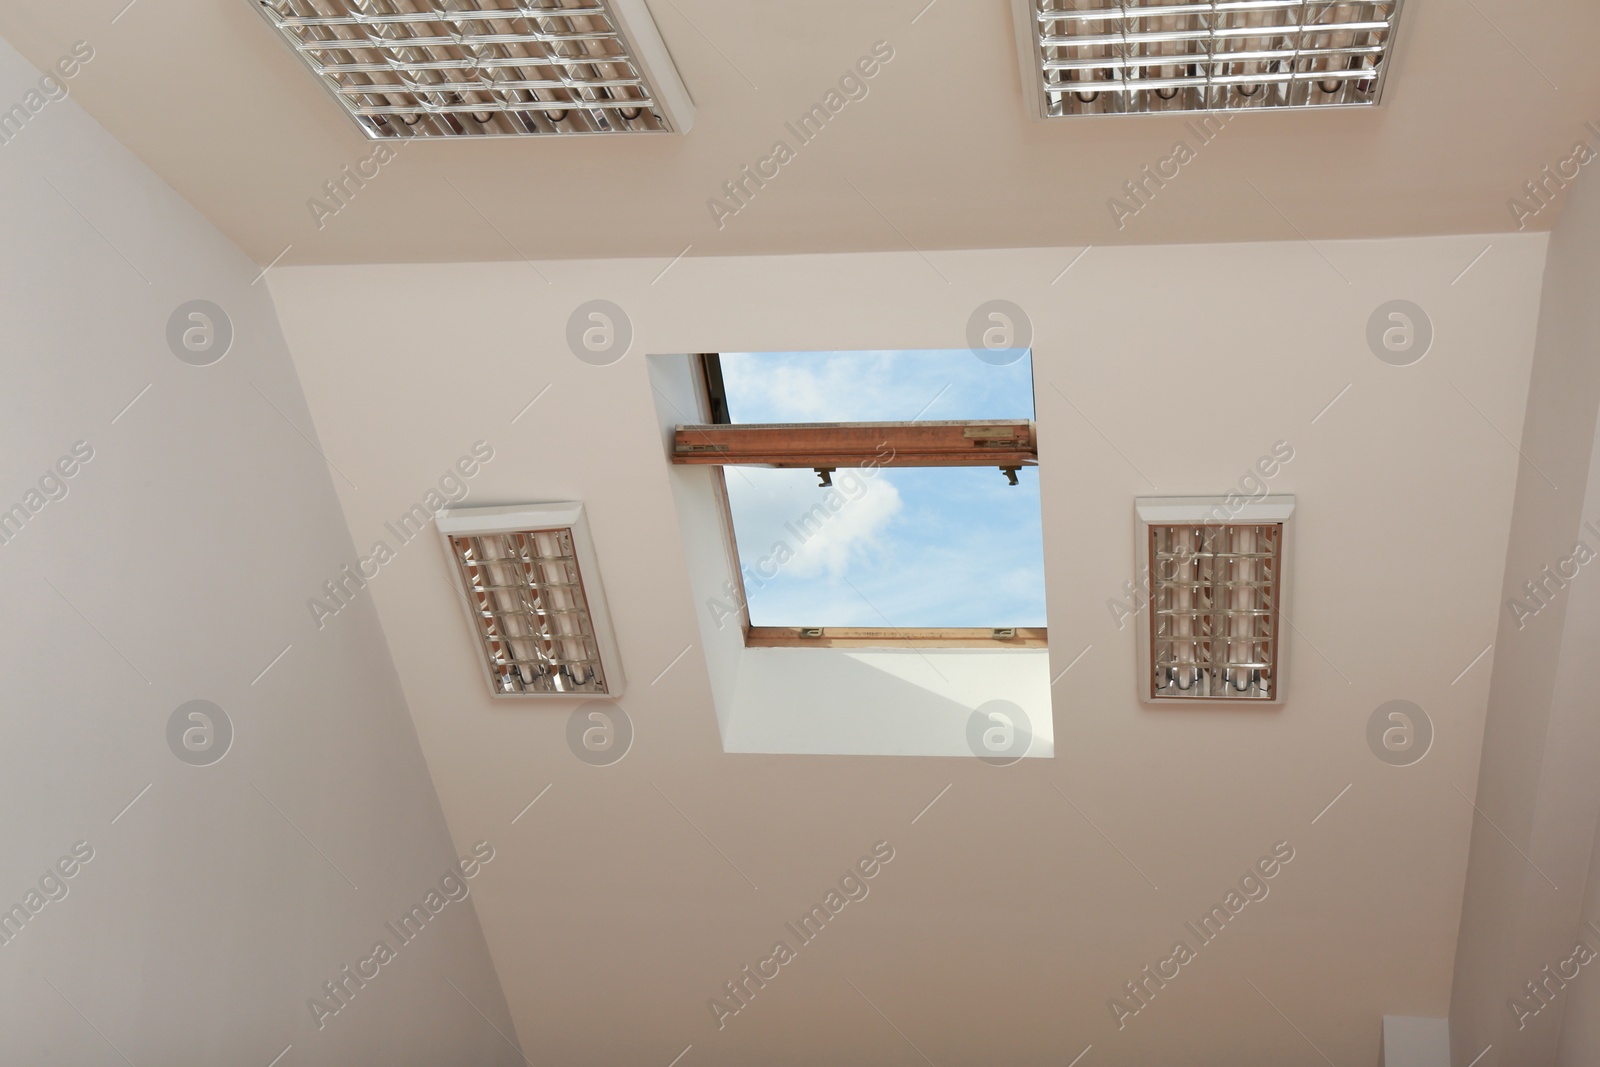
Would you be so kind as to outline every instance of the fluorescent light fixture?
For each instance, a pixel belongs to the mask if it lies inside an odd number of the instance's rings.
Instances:
[[[598,564],[581,502],[445,510],[436,519],[493,697],[620,696],[625,682],[605,602]]]
[[[1402,1],[1354,2],[1331,0],[1015,0],[1025,94],[1039,118],[1135,113],[1372,106],[1381,99]]]
[[[694,108],[643,0],[251,0],[371,138],[518,136],[688,132]]]
[[[1282,632],[1288,597],[1287,564],[1295,501],[1292,495],[1268,495],[1253,501],[1234,496],[1143,498],[1136,501],[1136,537],[1141,579],[1148,582],[1148,601],[1139,632],[1142,700],[1151,702],[1208,700],[1282,703],[1285,659]]]

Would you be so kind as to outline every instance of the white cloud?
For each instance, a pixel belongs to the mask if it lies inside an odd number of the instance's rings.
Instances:
[[[814,506],[802,520],[793,523],[805,540],[796,537],[797,554],[787,567],[798,578],[812,577],[825,571],[836,582],[844,577],[852,560],[882,547],[881,538],[889,524],[902,511],[903,503],[896,487],[880,474],[861,481],[865,488],[855,497],[844,496],[842,479],[838,486],[843,503],[836,512],[829,512],[824,504],[821,512]]]
[[[783,574],[796,578],[812,578],[825,573],[834,581],[842,580],[853,561],[864,560],[882,549],[889,524],[904,508],[899,492],[884,472],[844,469],[835,473],[833,488],[819,488],[811,471],[738,468],[728,470],[727,485],[743,565],[749,566],[776,555],[780,543],[794,557],[782,567]]]

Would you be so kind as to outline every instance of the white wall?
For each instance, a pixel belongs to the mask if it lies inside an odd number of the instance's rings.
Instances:
[[[1600,639],[1600,585],[1590,568],[1564,589],[1549,585],[1548,606],[1522,619],[1503,602],[1526,597],[1525,584],[1571,554],[1581,538],[1600,551],[1600,538],[1581,529],[1584,518],[1600,520],[1600,469],[1591,465],[1600,395],[1600,366],[1592,355],[1600,334],[1600,313],[1592,297],[1600,269],[1600,192],[1587,174],[1573,191],[1550,242],[1531,381],[1519,442],[1526,460],[1518,474],[1476,800],[1481,812],[1474,825],[1451,1007],[1452,1058],[1461,1067],[1493,1045],[1484,1063],[1541,1065],[1555,1062],[1562,1014],[1574,991],[1551,993],[1551,1006],[1521,1020],[1508,1003],[1571,955],[1578,932],[1600,800],[1600,781],[1593,769],[1600,756],[1600,726],[1593,712],[1594,643]]]
[[[1600,582],[1591,563],[1569,581],[1549,578],[1545,567],[1571,569],[1576,544],[1600,553],[1600,537],[1584,524],[1600,522],[1600,442],[1595,435],[1600,404],[1600,367],[1593,355],[1600,338],[1600,307],[1593,298],[1600,271],[1600,189],[1586,173],[1573,189],[1551,238],[1521,450],[1529,460],[1519,475],[1502,595],[1535,607],[1525,583],[1544,583],[1546,605],[1530,616],[1507,607],[1501,612],[1477,797],[1483,813],[1474,830],[1451,1008],[1452,1055],[1459,1067],[1493,1044],[1487,1064],[1575,1065],[1593,1062],[1600,1049],[1600,976],[1571,962],[1579,939],[1600,951],[1600,939],[1581,924],[1600,915],[1595,909],[1595,837],[1600,801],[1600,722],[1594,713],[1594,650],[1600,642]]]
[[[668,1062],[692,1042],[685,1065],[919,1060],[850,981],[936,1062],[1066,1063],[1093,1042],[1084,1064],[1325,1062],[1247,983],[1253,982],[1340,1067],[1376,1064],[1383,1014],[1440,1017],[1447,1012],[1471,824],[1473,792],[1505,561],[1520,440],[1545,244],[1542,236],[1093,249],[1067,271],[1080,249],[731,259],[523,262],[275,269],[268,277],[328,455],[362,487],[337,486],[358,546],[368,544],[477,438],[497,449],[471,487],[473,504],[584,500],[628,677],[634,749],[613,767],[586,766],[566,748],[571,702],[512,707],[487,697],[435,543],[404,551],[371,586],[457,845],[551,789],[522,819],[479,908],[517,1026],[535,1063]],[[1018,302],[1033,318],[1050,655],[1053,687],[1055,756],[998,768],[970,759],[725,753],[686,555],[713,561],[717,547],[682,543],[655,382],[644,355],[713,351],[962,347],[972,310],[994,297]],[[1235,710],[1151,708],[1137,701],[1134,629],[1118,630],[1106,604],[1132,575],[1135,496],[1226,492],[1282,439],[1296,450],[1270,487],[1298,498],[1289,694],[1281,708]],[[876,839],[899,850],[870,896],[721,1031],[706,1005]],[[1280,839],[1298,851],[1265,900],[1121,1031],[1107,1004]],[[1391,298],[1421,303],[1437,330],[1431,352],[1413,367],[1381,363],[1364,340],[1369,315]],[[1366,745],[1368,717],[1392,698],[1422,704],[1436,728],[1432,751],[1410,768],[1383,764]],[[597,297],[621,304],[634,326],[631,354],[607,367],[580,362],[565,340],[569,315]]]
[[[405,947],[385,929],[437,882],[456,858],[370,598],[362,598],[318,633],[304,602],[354,554],[268,292],[251,263],[69,100],[45,103],[0,150],[5,237],[0,242],[0,509],[16,504],[77,441],[92,456],[0,549],[5,639],[0,645],[0,710],[5,736],[0,783],[0,909],[28,902],[27,893],[76,844],[93,859],[45,886],[53,896],[0,947],[0,1058],[9,1063],[265,1064],[287,1050],[281,1064],[519,1064],[507,1011],[472,907],[479,888],[501,874],[493,861],[479,871],[466,902],[449,904]],[[164,338],[170,312],[197,297],[225,308],[236,335],[224,359],[202,368],[178,360]],[[234,726],[230,751],[208,767],[180,762],[165,737],[173,710],[194,698],[220,705]],[[386,938],[398,954],[319,1033],[306,1001]],[[24,101],[41,76],[0,42],[0,107]],[[468,823],[461,836],[503,844],[503,827]]]
[[[1600,783],[1594,770],[1600,762],[1600,716],[1596,712],[1592,667],[1596,648],[1600,648],[1600,580],[1591,568],[1568,587],[1571,597],[1564,620],[1555,712],[1564,722],[1561,732],[1554,731],[1541,786],[1541,804],[1554,809],[1541,820],[1547,827],[1535,843],[1571,854],[1569,882],[1560,905],[1552,909],[1542,895],[1528,902],[1541,926],[1548,924],[1551,933],[1534,943],[1549,948],[1539,967],[1551,966],[1559,980],[1546,989],[1552,1004],[1527,1024],[1530,1030],[1548,1014],[1561,1025],[1555,1067],[1586,1067],[1600,1057],[1600,958],[1577,952],[1580,942],[1588,952],[1600,954],[1600,808]],[[1573,539],[1600,553],[1600,486],[1600,439],[1597,435],[1582,506],[1586,526]],[[1593,236],[1600,227],[1599,191],[1590,183],[1585,208],[1572,217],[1572,227]],[[1592,333],[1577,348],[1591,357],[1600,334]],[[1563,931],[1554,925],[1563,920],[1577,927]],[[1591,284],[1598,272],[1584,271]],[[1587,850],[1587,869],[1578,868]]]

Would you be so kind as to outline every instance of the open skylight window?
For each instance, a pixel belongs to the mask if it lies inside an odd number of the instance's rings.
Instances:
[[[717,425],[678,428],[674,460],[721,466],[740,575],[728,602],[747,614],[748,644],[936,645],[978,647],[1044,645],[1043,552],[1030,358],[1020,351],[1008,365],[994,365],[963,351],[736,353],[705,357],[710,407]]]

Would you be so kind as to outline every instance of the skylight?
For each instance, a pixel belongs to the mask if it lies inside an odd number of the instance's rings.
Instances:
[[[1022,470],[1016,487],[985,467],[841,470],[832,489],[821,488],[809,471],[728,467],[727,486],[752,626],[901,628],[1042,627],[1045,623],[1037,468]]]
[[[642,0],[454,0],[417,6],[398,0],[252,0],[370,138],[461,137],[687,132],[693,108]]]
[[[957,630],[983,631],[983,640],[1045,625],[1042,535],[1037,467],[990,457],[1018,446],[1009,434],[1031,437],[1033,406],[1031,362],[1024,352],[1010,365],[996,366],[963,350],[811,353],[729,353],[718,359],[727,421],[736,426],[777,423],[786,429],[865,423],[881,424],[864,462],[840,465],[827,474],[825,487],[814,470],[725,465],[727,498],[752,632],[782,627],[813,638],[853,629],[890,635]],[[888,443],[922,432],[948,435],[981,455],[954,457],[959,466],[913,466]]]
[[[1015,0],[1022,42],[1025,87],[1041,118],[1150,112],[1369,106],[1379,103],[1402,0],[1355,2],[1332,0]]]

